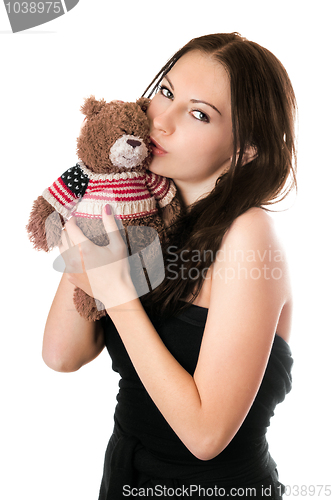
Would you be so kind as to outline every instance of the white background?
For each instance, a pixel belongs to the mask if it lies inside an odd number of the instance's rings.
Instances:
[[[76,139],[82,119],[79,109],[84,97],[94,94],[97,98],[135,100],[169,57],[191,38],[208,33],[237,31],[271,50],[285,65],[294,85],[299,107],[299,194],[290,198],[288,211],[274,216],[288,252],[294,287],[295,308],[291,346],[295,361],[293,390],[277,409],[269,431],[270,450],[278,466],[281,481],[287,485],[332,485],[331,383],[332,307],[331,221],[332,163],[332,50],[330,2],[321,0],[314,2],[283,0],[277,2],[254,0],[196,2],[192,0],[157,2],[81,0],[73,10],[52,22],[21,33],[12,34],[4,5],[0,4],[0,51],[1,55],[0,104],[2,190],[1,351],[1,471],[0,496],[5,500],[28,498],[36,500],[97,500],[106,444],[113,428],[113,412],[118,380],[106,351],[91,364],[72,374],[59,374],[44,366],[41,356],[43,328],[60,276],[51,266],[56,255],[34,251],[24,231],[33,200],[65,170],[76,162]]]

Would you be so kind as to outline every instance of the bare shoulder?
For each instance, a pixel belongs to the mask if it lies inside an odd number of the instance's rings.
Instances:
[[[256,271],[253,268],[253,275],[257,272],[259,275],[259,267],[261,264],[265,271],[273,273],[272,280],[286,283],[289,281],[289,277],[286,253],[279,235],[276,229],[274,219],[268,212],[261,208],[254,207],[237,217],[222,239],[220,250],[223,254],[224,258],[224,262],[229,261],[234,261],[242,262],[251,266],[256,266]]]
[[[259,245],[262,239],[265,241],[270,240],[274,243],[278,243],[278,239],[273,218],[268,212],[261,208],[257,207],[253,207],[235,219],[235,220],[225,235],[225,239],[229,240],[236,238],[242,238],[246,244],[246,240],[257,240]]]
[[[290,276],[286,253],[272,217],[268,212],[260,208],[251,208],[235,220],[223,238],[215,264],[215,271],[213,275],[211,304],[214,300],[214,291],[217,302],[225,294],[226,288],[246,297],[247,303],[250,296],[260,295],[260,301],[264,304],[268,299],[277,309],[277,330],[284,339],[288,341],[291,328],[292,306],[292,292]]]
[[[231,250],[241,258],[254,262],[260,262],[267,264],[271,267],[275,263],[283,269],[283,275],[287,277],[288,273],[287,258],[283,243],[279,234],[276,228],[274,219],[268,212],[260,208],[252,208],[247,211],[235,219],[222,240],[220,249],[225,253],[229,249],[229,256]]]

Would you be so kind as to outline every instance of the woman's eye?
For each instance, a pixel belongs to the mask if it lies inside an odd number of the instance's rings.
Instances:
[[[197,120],[209,123],[209,118],[206,114],[201,111],[197,110],[193,110],[195,111],[192,111],[192,114]]]
[[[165,97],[169,99],[171,99],[173,98],[173,94],[172,93],[168,88],[164,86],[160,86],[159,88],[159,92]]]

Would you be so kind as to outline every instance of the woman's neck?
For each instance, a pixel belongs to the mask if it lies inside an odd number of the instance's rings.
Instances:
[[[183,183],[179,181],[174,181],[176,185],[179,195],[185,207],[187,208],[194,203],[199,200],[199,198],[207,196],[212,190],[214,186],[206,185],[205,187],[201,184],[195,184]]]

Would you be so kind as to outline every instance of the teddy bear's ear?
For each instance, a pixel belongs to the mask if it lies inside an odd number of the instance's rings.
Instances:
[[[81,112],[88,118],[90,118],[95,115],[99,113],[101,110],[106,104],[105,100],[101,99],[100,101],[96,100],[94,96],[90,96],[89,98],[86,98],[84,103],[81,108]]]
[[[147,98],[141,97],[136,102],[136,104],[138,104],[142,110],[143,112],[144,110],[145,114],[148,109],[149,105],[151,101],[151,100]]]

